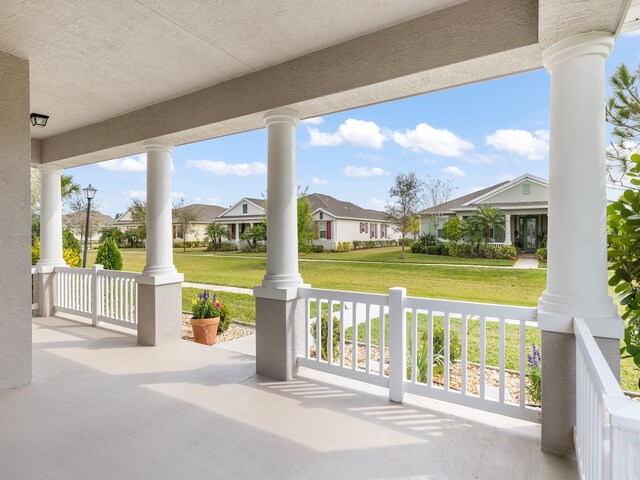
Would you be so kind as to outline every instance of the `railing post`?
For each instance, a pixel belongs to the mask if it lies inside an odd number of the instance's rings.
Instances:
[[[389,289],[389,337],[388,341],[389,349],[389,399],[394,402],[402,403],[404,399],[404,381],[406,374],[406,323],[404,311],[404,303],[407,289],[399,287]],[[380,355],[384,356],[384,345],[380,345]]]
[[[91,304],[92,320],[92,324],[96,327],[98,320],[98,316],[101,309],[102,298],[101,283],[99,280],[99,272],[103,270],[103,265],[95,264],[92,268],[92,278],[91,276],[92,286],[91,290],[92,294]]]

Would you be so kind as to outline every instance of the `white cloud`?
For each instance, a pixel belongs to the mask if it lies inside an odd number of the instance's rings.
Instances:
[[[473,144],[468,141],[463,139],[454,133],[446,129],[437,129],[425,123],[419,123],[414,130],[405,130],[404,133],[397,131],[393,133],[393,140],[402,147],[410,149],[415,152],[427,152],[438,155],[452,157],[459,157],[466,151],[472,150],[474,148]]]
[[[390,173],[378,167],[370,167],[372,168],[365,167],[349,166],[344,167],[344,175],[352,177],[364,177],[377,176],[388,175]]]
[[[450,165],[445,167],[442,170],[443,172],[454,176],[463,177],[466,175],[466,172],[457,166]]]
[[[363,152],[359,152],[354,155],[354,158],[360,160],[374,162],[381,162],[385,161],[385,158],[379,155],[368,153]]]
[[[301,121],[301,123],[305,124],[316,125],[323,124],[324,122],[324,118],[322,117],[312,117]]]
[[[367,202],[367,206],[373,209],[381,210],[384,209],[387,203],[386,201],[379,199],[375,197],[373,197]]]
[[[313,177],[311,181],[312,184],[317,185],[327,185],[328,183],[328,181],[329,180],[316,177]]]
[[[133,191],[129,191],[127,195],[131,198],[134,199],[140,199],[142,200],[146,198],[146,191],[138,190],[131,190]]]
[[[209,160],[187,160],[187,168],[192,168],[222,176],[231,175],[243,176],[260,175],[266,174],[267,170],[266,164],[258,162],[231,164],[223,161]]]
[[[501,173],[497,178],[497,179],[499,182],[510,181],[517,177],[516,176],[516,175],[509,173]]]
[[[364,121],[350,118],[340,125],[337,132],[332,133],[328,132],[323,132],[315,128],[308,128],[310,139],[309,144],[315,146],[331,146],[348,145],[358,147],[378,149],[382,148],[383,144],[386,139],[380,128],[375,122],[369,121]]]
[[[97,165],[100,167],[107,170],[122,172],[142,172],[146,171],[147,165],[147,158],[145,153],[137,155],[101,162]]]
[[[525,157],[529,160],[542,160],[548,155],[549,143],[549,130],[536,130],[533,134],[525,130],[511,129],[501,129],[486,137],[486,144],[492,146],[497,149]]]

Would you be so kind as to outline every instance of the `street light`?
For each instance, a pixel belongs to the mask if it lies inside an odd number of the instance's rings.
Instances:
[[[89,225],[90,219],[91,201],[95,196],[97,189],[93,188],[90,183],[89,186],[83,189],[83,191],[87,199],[87,209],[85,231],[85,241],[82,268],[86,268],[87,253],[88,247]]]

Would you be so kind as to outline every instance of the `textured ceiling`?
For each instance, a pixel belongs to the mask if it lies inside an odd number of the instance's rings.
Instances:
[[[49,0],[45,2],[0,0],[0,50],[30,60],[31,72],[31,110],[52,116],[46,129],[32,129],[33,138],[42,138],[120,115],[289,60],[460,2],[452,0],[232,0],[228,1],[124,0]]]

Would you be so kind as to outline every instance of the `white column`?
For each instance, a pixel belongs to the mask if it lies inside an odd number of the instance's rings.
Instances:
[[[40,258],[37,265],[45,267],[50,266],[65,266],[66,264],[63,258],[62,233],[61,177],[63,170],[62,168],[49,166],[38,166],[41,176],[40,224]]]
[[[512,245],[511,224],[511,215],[507,214],[506,216],[505,214],[505,236],[504,245],[510,246]]]
[[[289,109],[279,109],[266,112],[263,117],[268,131],[268,167],[267,190],[268,211],[267,218],[267,269],[263,282],[263,287],[274,288],[284,288],[295,287],[303,283],[298,271],[297,228],[297,207],[296,164],[296,129],[299,119],[297,112]]]
[[[175,274],[176,269],[173,263],[172,234],[171,170],[171,154],[175,146],[168,142],[154,140],[144,141],[144,147],[147,153],[147,193],[146,226],[147,231],[146,244],[146,265],[142,273],[148,276],[155,276]]]
[[[539,300],[538,317],[542,343],[542,401],[544,408],[541,430],[541,449],[546,452],[566,456],[574,455],[573,436],[576,402],[575,341],[572,324],[573,317],[584,317],[597,340],[599,347],[615,373],[619,371],[619,339],[622,335],[623,324],[608,293],[606,217],[605,122],[605,61],[613,47],[614,39],[609,33],[593,32],[566,39],[552,46],[543,53],[543,63],[551,75],[548,238],[547,288]]]
[[[572,332],[571,319],[576,316],[594,320],[595,336],[616,337],[621,333],[621,323],[617,311],[608,293],[606,215],[605,122],[605,61],[613,47],[614,39],[609,33],[593,32],[566,39],[548,48],[543,55],[543,62],[551,76],[550,142],[549,163],[549,207],[547,288],[539,300],[540,329],[559,332]]]
[[[240,223],[236,223],[235,226],[235,233],[236,231],[235,239],[238,243],[240,240],[240,228],[241,224]]]

